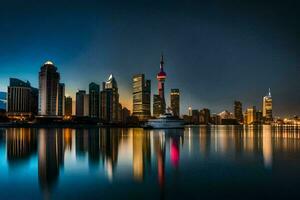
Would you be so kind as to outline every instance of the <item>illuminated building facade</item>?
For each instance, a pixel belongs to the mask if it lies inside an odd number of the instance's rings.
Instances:
[[[108,80],[105,82],[103,82],[103,89],[100,94],[100,112],[101,116],[100,117],[104,122],[111,123],[115,123],[120,121],[121,119],[118,118],[119,114],[119,96],[117,83],[113,75],[110,75]]]
[[[188,116],[192,116],[192,107],[190,105],[188,108]]]
[[[170,98],[170,104],[172,112],[175,117],[179,117],[180,115],[180,93],[179,89],[171,89]]]
[[[247,109],[246,113],[247,119],[246,125],[247,123],[248,125],[256,123],[256,107],[254,106],[252,107]]]
[[[222,112],[218,114],[221,118],[222,119],[233,119],[234,118],[233,113],[228,112],[230,111],[225,110],[223,111]]]
[[[41,70],[39,73],[39,113],[40,115],[49,116],[57,116],[58,114],[58,99],[60,75],[57,71],[57,69],[51,61],[47,61],[41,68]]]
[[[159,117],[159,115],[163,113],[162,100],[160,96],[156,94],[154,95],[153,96],[153,116],[155,117]]]
[[[136,74],[138,75],[134,75],[132,80],[133,84],[133,116],[137,117],[141,121],[149,119],[151,115],[151,81],[149,80],[145,80],[145,75],[143,74]]]
[[[242,103],[239,101],[234,101],[234,117],[239,123],[243,123],[243,116]]]
[[[65,115],[68,116],[72,116],[72,112],[73,106],[72,107],[73,102],[72,101],[72,97],[68,96],[70,97],[65,97]]]
[[[7,101],[7,113],[10,118],[18,117],[23,116],[21,117],[27,118],[37,114],[38,95],[38,91],[36,88],[32,88],[29,82],[25,82],[15,78],[10,78],[10,85],[8,86]]]
[[[263,97],[263,112],[262,110],[263,117],[266,123],[268,123],[272,122],[273,118],[272,113],[272,98],[270,88],[269,91],[268,95]]]
[[[93,82],[89,84],[89,116],[93,118],[99,118],[100,116],[100,85],[97,84]]]

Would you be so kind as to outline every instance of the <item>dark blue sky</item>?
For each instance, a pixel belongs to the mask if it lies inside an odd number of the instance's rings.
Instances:
[[[225,109],[231,110],[234,99],[243,101],[244,107],[255,105],[260,109],[262,97],[271,87],[274,104],[274,114],[282,116],[300,114],[300,86],[299,82],[300,68],[300,1],[294,1],[205,1],[113,1],[75,0],[71,1],[63,0],[57,1],[5,0],[0,3],[0,90],[6,90],[9,76],[31,81],[34,86],[38,87],[38,72],[41,65],[47,60],[52,60],[59,69],[68,94],[74,96],[77,88],[87,89],[89,82],[94,81],[101,84],[112,72],[119,83],[121,99],[125,105],[131,106],[131,78],[134,73],[145,73],[147,77],[152,79],[152,91],[156,93],[157,83],[155,76],[159,69],[159,62],[161,51],[165,53],[165,64],[167,75],[166,87],[168,93],[170,88],[180,88],[182,95],[182,112],[186,112],[188,105],[197,108],[209,107],[213,112],[220,112]]]

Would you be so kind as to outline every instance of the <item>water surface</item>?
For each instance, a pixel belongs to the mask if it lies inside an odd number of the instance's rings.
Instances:
[[[65,128],[47,129],[13,128],[0,129],[0,199],[111,199],[189,199],[206,199],[210,198],[249,199],[300,198],[299,186],[300,182],[300,131],[295,129],[287,130],[266,126],[255,128],[246,128],[235,126],[215,126],[211,127],[201,126],[199,127],[188,127],[184,130],[145,130],[137,128],[130,129],[108,128],[80,129],[69,129]]]

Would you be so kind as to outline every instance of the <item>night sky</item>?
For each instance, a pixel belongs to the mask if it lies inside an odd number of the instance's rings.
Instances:
[[[71,0],[49,1],[35,0],[1,0],[0,15],[0,90],[6,92],[9,76],[31,81],[33,86],[38,87],[38,73],[41,66],[47,60],[53,61],[61,74],[61,81],[66,84],[66,94],[74,97],[77,89],[88,89],[88,83],[92,81],[101,84],[112,72],[118,82],[122,103],[131,109],[131,76],[136,73],[145,73],[146,77],[152,80],[152,92],[157,94],[157,83],[155,76],[158,71],[161,51],[165,56],[165,70],[167,74],[166,86],[167,98],[171,88],[179,88],[181,92],[181,113],[187,112],[188,105],[198,109],[206,107],[217,113],[226,109],[232,112],[234,99],[242,101],[244,107],[255,105],[261,109],[262,96],[268,92],[268,87],[272,89],[274,115],[283,117],[300,114],[300,1],[248,1],[244,0],[228,1],[142,1],[115,1]]]

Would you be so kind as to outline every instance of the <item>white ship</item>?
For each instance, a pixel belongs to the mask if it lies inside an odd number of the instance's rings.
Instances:
[[[156,119],[150,119],[146,122],[145,127],[145,128],[162,129],[177,129],[184,128],[184,120],[177,118],[176,118],[169,113],[167,113],[163,115],[158,116],[160,117]]]

